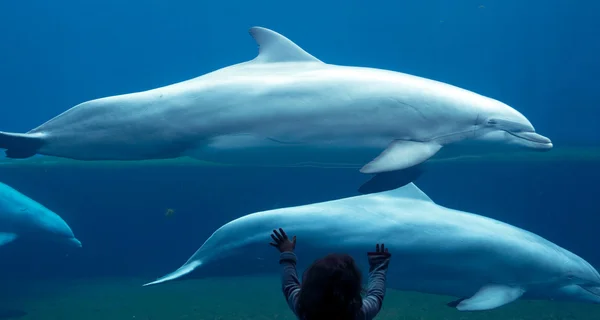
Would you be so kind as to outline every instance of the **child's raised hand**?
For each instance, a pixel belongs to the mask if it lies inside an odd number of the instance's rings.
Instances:
[[[369,264],[370,265],[369,272],[371,272],[376,269],[387,265],[391,256],[387,248],[385,248],[383,242],[380,247],[378,243],[374,252],[367,252]]]
[[[381,256],[386,257],[386,258],[391,256],[391,255],[386,247],[385,249],[383,242],[381,245],[381,248],[379,244],[376,244],[376,248],[375,252],[368,252],[368,255],[371,256]]]
[[[283,230],[284,229],[280,228],[278,233],[277,230],[273,230],[273,234],[272,232],[271,237],[272,238],[274,242],[271,242],[270,245],[276,247],[280,252],[293,251],[294,251],[296,242],[296,236],[293,236],[292,240],[290,241],[287,235]]]

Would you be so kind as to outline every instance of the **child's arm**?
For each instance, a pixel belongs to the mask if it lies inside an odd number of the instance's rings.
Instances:
[[[368,320],[372,319],[377,315],[381,308],[386,290],[386,275],[390,259],[389,256],[383,255],[371,255],[370,253],[369,258],[370,271],[369,269],[369,278],[367,295],[363,300],[362,312]]]
[[[297,315],[296,308],[297,303],[300,290],[300,284],[297,275],[296,267],[296,263],[297,259],[295,254],[291,251],[285,251],[280,254],[280,263],[283,267],[282,276],[282,290],[288,304],[291,310]]]

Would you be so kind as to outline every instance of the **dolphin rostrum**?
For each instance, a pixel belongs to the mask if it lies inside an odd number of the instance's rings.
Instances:
[[[296,234],[299,262],[310,263],[322,255],[333,252],[343,252],[353,255],[363,272],[367,272],[366,253],[376,243],[384,243],[397,258],[390,263],[387,286],[395,289],[453,296],[460,298],[448,304],[462,311],[486,310],[502,306],[518,299],[553,299],[600,303],[600,275],[590,264],[580,257],[537,235],[505,223],[479,215],[446,208],[436,204],[413,184],[409,183],[404,187],[389,191],[312,204],[253,213],[234,220],[217,229],[192,256],[178,270],[145,285],[153,285],[180,278],[189,274],[202,274],[217,265],[220,275],[246,275],[253,270],[259,272],[271,272],[278,266],[276,252],[269,244],[271,230],[281,227],[291,236]]]
[[[236,165],[283,166],[358,167],[362,173],[381,175],[415,167],[435,155],[442,147],[467,140],[495,142],[538,150],[549,150],[553,145],[548,138],[536,133],[530,121],[518,111],[499,101],[444,83],[407,74],[374,68],[335,65],[322,62],[282,35],[261,27],[252,27],[249,32],[259,46],[259,54],[252,60],[229,66],[189,80],[145,91],[101,98],[81,103],[26,133],[0,132],[0,148],[4,148],[8,158],[26,158],[38,154],[85,160],[134,160],[174,158],[188,156],[208,161]]]
[[[0,246],[7,244],[21,237],[30,237],[39,239],[43,241],[47,240],[70,245],[77,247],[81,247],[81,243],[74,235],[72,231],[65,221],[58,215],[44,206],[9,186],[0,182]]]

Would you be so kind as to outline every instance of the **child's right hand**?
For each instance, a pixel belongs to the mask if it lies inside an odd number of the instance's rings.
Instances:
[[[281,252],[291,251],[293,252],[295,248],[296,240],[296,236],[293,236],[292,241],[289,240],[287,235],[283,230],[282,228],[278,228],[280,233],[277,232],[277,230],[273,230],[273,234],[271,234],[271,238],[275,241],[270,243],[270,245],[275,247]]]

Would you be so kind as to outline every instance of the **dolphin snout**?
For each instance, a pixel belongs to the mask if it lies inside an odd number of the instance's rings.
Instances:
[[[542,151],[546,151],[552,149],[553,145],[550,139],[546,137],[535,132],[509,132],[514,136],[519,138],[525,140],[523,144],[528,147]]]
[[[550,139],[546,137],[535,132],[526,132],[521,135],[522,138],[535,142],[545,144],[550,144],[552,143]]]
[[[541,151],[547,151],[553,148],[553,146],[552,141],[548,138],[542,135],[538,134],[534,132],[532,132],[527,135],[528,140],[529,140],[536,143],[536,144],[535,148]]]
[[[82,244],[78,239],[74,238],[70,238],[69,240],[69,244],[75,247],[80,248],[82,247]]]

